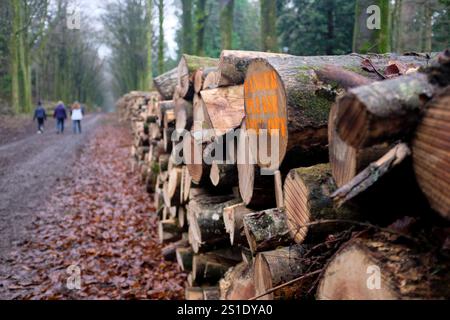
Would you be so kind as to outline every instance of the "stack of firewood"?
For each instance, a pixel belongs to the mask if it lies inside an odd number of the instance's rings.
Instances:
[[[446,52],[432,57],[417,54],[401,56],[387,55],[365,56],[360,55],[309,57],[254,52],[224,51],[219,60],[183,55],[177,68],[155,79],[155,87],[161,96],[153,108],[147,108],[144,123],[148,124],[148,154],[144,161],[149,169],[146,180],[149,191],[155,194],[155,206],[160,217],[159,240],[167,245],[163,253],[167,259],[176,260],[183,271],[189,273],[186,289],[186,299],[303,299],[448,298],[449,250],[448,220],[450,216],[450,178],[448,174],[450,147],[450,89],[450,54]],[[126,112],[134,115],[136,106],[129,104]],[[232,132],[238,143],[227,143]]]

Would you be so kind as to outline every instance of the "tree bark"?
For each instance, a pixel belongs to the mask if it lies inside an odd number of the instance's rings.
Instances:
[[[295,246],[286,247],[266,252],[259,253],[256,257],[255,262],[255,266],[254,279],[256,291],[256,296],[263,294],[269,290],[307,273],[301,262],[304,254],[306,253],[306,248],[301,245],[293,245]],[[258,299],[260,300],[281,300],[301,298],[304,291],[309,289],[310,282],[308,278],[302,281],[299,281],[275,291]]]
[[[450,271],[447,263],[430,252],[420,252],[420,248],[402,242],[393,240],[392,236],[380,233],[373,236],[369,239],[362,238],[354,239],[340,249],[331,260],[321,278],[316,297],[320,300],[399,300],[412,299],[416,300],[431,299],[449,299],[450,291],[448,286]]]
[[[284,210],[274,209],[259,212],[247,214],[243,217],[243,223],[246,237],[251,251],[254,255],[258,252],[266,251],[275,249],[276,247],[288,245],[293,242],[287,223],[286,214]]]
[[[178,70],[179,69],[175,68],[153,79],[155,89],[157,90],[164,100],[171,100],[173,97],[178,80]]]
[[[347,73],[329,83],[324,83],[328,77],[322,77],[322,81],[317,81],[318,77],[323,74],[330,65],[349,71],[355,72],[367,78],[374,78],[375,74],[364,70],[361,65],[361,58],[353,55],[348,56],[301,57],[287,56],[253,60],[248,69],[244,89],[246,124],[247,130],[253,130],[258,137],[265,139],[270,147],[272,135],[279,142],[274,149],[268,151],[269,163],[263,163],[262,159],[257,159],[259,166],[270,167],[274,170],[278,169],[286,155],[293,157],[317,152],[328,145],[327,128],[330,109],[335,100],[340,84],[347,86],[354,81]],[[419,59],[415,57],[393,57],[389,55],[385,55],[375,58],[370,58],[377,69],[387,66],[390,58],[406,63],[424,63],[425,59]]]
[[[220,57],[219,66],[219,73],[220,79],[216,86],[224,87],[229,86],[233,86],[240,85],[244,84],[246,73],[249,65],[252,60],[258,58],[267,58],[271,57],[288,56],[286,55],[273,53],[259,52],[244,51],[232,50],[223,50]]]
[[[424,110],[425,103],[434,95],[435,88],[429,83],[426,74],[416,74],[376,83],[351,90],[338,101],[338,108],[336,120],[336,129],[341,139],[348,144],[356,148],[368,147],[378,143],[390,142],[408,135],[418,122]]]
[[[223,218],[223,209],[238,202],[232,195],[220,196],[212,196],[208,194],[200,195],[190,200],[188,207],[188,212],[189,228],[195,239],[201,247],[204,243],[211,244],[223,242],[227,238]]]

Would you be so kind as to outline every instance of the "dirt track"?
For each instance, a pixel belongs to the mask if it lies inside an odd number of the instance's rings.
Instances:
[[[45,134],[39,135],[34,133],[26,135],[20,140],[0,145],[0,263],[10,251],[14,249],[17,245],[27,240],[26,228],[29,224],[34,213],[43,205],[52,191],[52,187],[61,179],[70,177],[71,167],[78,154],[86,143],[90,135],[96,128],[102,116],[94,115],[86,118],[83,123],[83,135],[72,135],[70,123],[67,124],[65,135],[56,135],[54,127],[54,120],[48,121]]]

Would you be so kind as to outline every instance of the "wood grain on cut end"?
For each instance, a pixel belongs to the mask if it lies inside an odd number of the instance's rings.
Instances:
[[[450,89],[447,88],[432,101],[429,106],[422,121],[418,127],[413,142],[413,163],[415,172],[419,185],[426,196],[432,208],[441,214],[445,218],[450,219],[450,174],[448,169],[450,166]]]

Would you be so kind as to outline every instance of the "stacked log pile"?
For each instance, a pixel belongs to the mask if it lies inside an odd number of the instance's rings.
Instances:
[[[219,60],[183,55],[178,68],[156,78],[155,85],[159,95],[130,93],[119,101],[124,116],[131,121],[135,138],[133,157],[139,168],[144,167],[147,190],[154,194],[155,207],[160,217],[159,234],[161,243],[167,244],[163,252],[166,259],[177,261],[181,270],[187,273],[186,299],[198,300],[219,299],[381,299],[448,298],[449,257],[450,179],[448,173],[450,149],[449,131],[450,109],[450,52],[433,56],[407,55],[296,57],[291,55],[237,51],[223,51]],[[266,154],[262,153],[264,145],[269,146]]]

